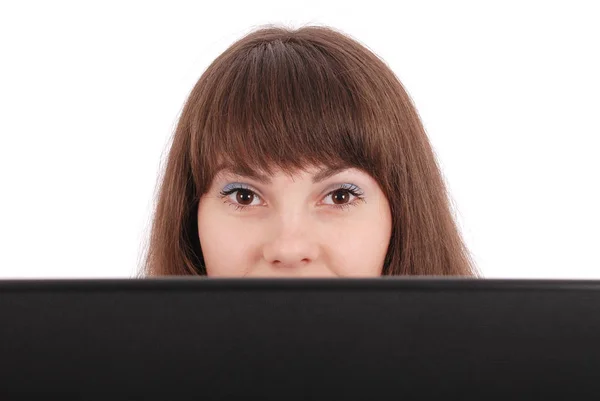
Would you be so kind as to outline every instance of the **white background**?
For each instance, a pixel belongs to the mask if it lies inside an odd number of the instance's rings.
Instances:
[[[465,240],[482,272],[489,278],[600,278],[600,120],[600,7],[596,1],[432,2],[264,1],[210,2],[82,2],[2,1],[0,10],[0,278],[132,277],[138,268],[148,230],[158,172],[185,98],[208,64],[237,39],[262,24],[273,23],[295,27],[310,23],[329,25],[348,33],[384,59],[398,76],[414,100],[443,169]]]

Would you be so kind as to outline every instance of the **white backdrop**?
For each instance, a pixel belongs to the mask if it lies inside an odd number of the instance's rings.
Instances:
[[[600,278],[600,117],[600,3],[593,1],[436,2],[322,1],[291,2],[254,0],[231,2],[84,2],[1,1],[0,10],[0,278],[132,277],[138,268],[150,222],[151,208],[160,164],[186,96],[209,63],[236,40],[260,24],[275,23],[294,27],[310,23],[329,25],[346,32],[382,57],[399,77],[414,100],[443,169],[465,240],[486,278]]]

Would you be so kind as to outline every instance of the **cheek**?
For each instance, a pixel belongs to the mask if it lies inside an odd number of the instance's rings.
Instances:
[[[242,276],[250,262],[255,248],[252,243],[252,237],[245,235],[246,231],[238,219],[231,219],[222,213],[217,209],[202,208],[201,205],[198,215],[198,228],[199,238],[206,267],[208,276]]]
[[[331,235],[328,244],[333,265],[337,267],[338,273],[344,276],[377,276],[381,274],[391,235],[391,217],[388,209],[382,212],[368,213],[357,220],[343,230],[339,230],[335,235]]]
[[[389,236],[385,236],[378,232],[368,236],[368,232],[364,232],[363,235],[356,235],[345,238],[340,238],[329,246],[332,251],[332,259],[335,259],[334,264],[339,269],[339,273],[344,276],[359,275],[380,275],[389,243]]]

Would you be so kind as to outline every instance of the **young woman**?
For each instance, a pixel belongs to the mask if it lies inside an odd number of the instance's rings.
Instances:
[[[219,277],[363,277],[387,275],[479,275],[462,240],[451,211],[446,188],[430,144],[416,110],[402,84],[383,61],[351,37],[331,28],[316,25],[293,29],[269,26],[254,31],[227,48],[205,71],[189,95],[176,128],[159,190],[143,272],[144,276],[203,275]]]

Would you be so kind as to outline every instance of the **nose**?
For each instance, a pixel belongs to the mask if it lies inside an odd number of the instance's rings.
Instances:
[[[315,233],[311,231],[309,223],[305,217],[297,215],[287,218],[280,218],[277,222],[273,234],[272,239],[264,244],[263,251],[263,255],[264,259],[275,267],[288,268],[296,268],[305,266],[313,262],[318,258],[319,248]]]

